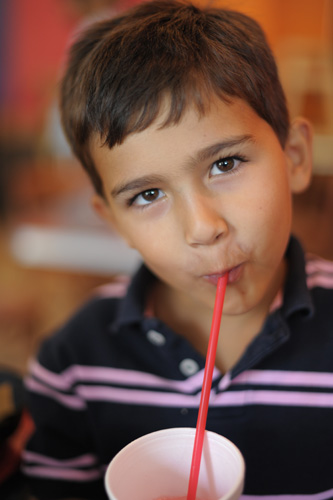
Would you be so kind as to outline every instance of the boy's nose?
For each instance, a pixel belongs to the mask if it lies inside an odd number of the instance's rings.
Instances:
[[[193,198],[190,203],[184,203],[183,210],[183,215],[185,238],[188,244],[192,246],[210,245],[213,244],[225,234],[228,228],[226,222],[212,200],[204,196],[197,196],[194,201]]]

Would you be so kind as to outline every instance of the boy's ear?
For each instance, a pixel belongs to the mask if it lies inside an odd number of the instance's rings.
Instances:
[[[304,118],[297,118],[291,124],[286,144],[284,149],[289,168],[290,186],[292,193],[299,193],[305,190],[310,183],[312,171],[312,150],[313,132],[311,124]]]

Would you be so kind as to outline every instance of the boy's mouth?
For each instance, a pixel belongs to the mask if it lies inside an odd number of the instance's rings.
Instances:
[[[228,285],[238,281],[241,275],[242,269],[243,268],[242,264],[240,264],[232,268],[224,270],[220,272],[204,275],[203,278],[207,281],[214,285],[217,285],[218,279],[224,275],[228,272]]]

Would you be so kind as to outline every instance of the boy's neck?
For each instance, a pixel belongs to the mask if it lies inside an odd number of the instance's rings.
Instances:
[[[164,322],[177,333],[186,338],[195,349],[205,358],[206,354],[212,318],[212,309],[208,308],[201,304],[190,304],[188,299],[166,285],[158,281],[154,292],[153,307],[154,315]],[[237,315],[222,314],[221,328],[216,357],[216,367],[223,373],[231,369],[240,358],[251,341],[259,334],[268,315],[272,303],[284,284],[287,263],[283,262],[281,271],[270,292],[266,295],[265,300],[257,307],[243,314]]]

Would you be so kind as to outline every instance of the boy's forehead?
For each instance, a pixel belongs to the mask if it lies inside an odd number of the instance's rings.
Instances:
[[[248,104],[245,100],[238,98],[233,98],[223,99],[215,95],[211,95],[209,99],[205,98],[202,102],[202,106],[199,107],[195,101],[190,101],[182,110],[177,120],[170,120],[170,111],[172,107],[172,100],[167,94],[161,101],[158,112],[155,118],[145,127],[126,134],[121,142],[114,145],[111,149],[116,149],[129,142],[133,142],[133,138],[138,137],[142,137],[149,134],[171,128],[176,127],[184,122],[191,123],[195,123],[204,120],[208,123],[210,119],[215,119],[218,112],[222,121],[225,117],[225,112],[230,118],[230,111],[234,110],[233,117],[236,122],[238,117],[241,122],[244,117],[244,111],[249,110],[259,118],[255,111]],[[106,143],[106,135],[104,136],[98,132],[92,134],[89,145],[92,150],[96,152],[96,148],[108,147]]]
[[[146,127],[126,134],[121,142],[116,144],[110,148],[108,147],[106,139],[106,134],[104,135],[99,132],[94,132],[90,138],[89,147],[92,154],[94,156],[99,153],[101,149],[105,150],[116,151],[123,149],[122,146],[126,146],[129,142],[133,142],[133,139],[143,137],[157,131],[177,125],[177,123],[171,122],[169,121],[170,111],[172,105],[170,96],[164,96],[161,101],[157,115]],[[193,102],[186,107],[181,114],[178,124],[189,114],[198,119],[200,119],[200,114],[198,109]],[[136,117],[133,117],[134,122]]]
[[[160,160],[165,157],[182,161],[191,160],[191,156],[198,158],[198,160],[208,158],[220,150],[254,140],[255,133],[260,127],[260,123],[269,127],[246,102],[240,99],[233,99],[229,104],[217,98],[212,101],[203,114],[199,112],[195,105],[188,106],[178,123],[165,124],[168,111],[166,102],[155,120],[143,130],[128,134],[121,143],[109,148],[104,139],[97,132],[93,136],[91,142],[91,152],[95,165],[99,170],[104,165],[110,167],[111,163],[116,168],[115,162],[122,161],[133,163],[134,169],[136,164],[146,161]]]

